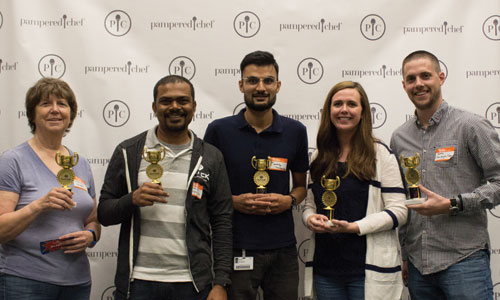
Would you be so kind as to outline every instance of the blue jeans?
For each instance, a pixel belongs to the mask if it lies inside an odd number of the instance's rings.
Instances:
[[[91,284],[67,286],[57,285],[19,277],[11,275],[0,273],[0,300],[64,300],[68,299],[77,300],[87,300],[90,298]]]
[[[148,281],[135,279],[131,284],[130,289],[130,300],[177,300],[181,299],[186,300],[205,300],[208,296],[211,290],[211,286],[208,286],[203,290],[198,293],[195,288],[192,282],[164,282]]]
[[[349,277],[344,279],[340,278],[333,278],[316,274],[314,274],[314,287],[316,294],[318,300],[365,300],[364,293],[365,276],[353,277]]]
[[[255,300],[257,296],[259,285],[263,292],[263,300],[282,300],[298,299],[298,287],[299,281],[297,251],[295,245],[292,246],[270,250],[246,250],[246,256],[254,258],[254,269],[246,271],[233,271],[231,275],[231,284],[228,291],[228,299],[233,300]],[[241,256],[243,250],[239,249],[233,249],[233,256]]]
[[[408,263],[408,286],[411,298],[421,300],[455,299],[466,300],[493,300],[493,292],[490,267],[489,253],[485,250],[481,250],[474,253],[467,258],[453,265],[447,269],[439,272],[427,275],[423,275],[415,268],[411,262]]]

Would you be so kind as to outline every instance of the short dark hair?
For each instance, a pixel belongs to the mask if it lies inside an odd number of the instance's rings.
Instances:
[[[65,131],[68,132],[72,125],[75,118],[76,118],[78,107],[74,93],[68,84],[62,80],[54,78],[43,78],[34,83],[36,84],[27,90],[25,101],[25,107],[29,125],[31,129],[31,133],[35,133],[36,127],[34,121],[36,117],[35,108],[43,100],[48,99],[52,95],[58,98],[64,99],[67,101],[70,108],[70,121],[68,127]]]
[[[402,63],[402,73],[404,73],[404,68],[405,64],[412,60],[423,58],[425,58],[429,59],[434,66],[435,71],[440,74],[441,70],[438,58],[433,54],[427,51],[423,50],[418,50],[413,52],[406,56]]]
[[[175,75],[168,75],[162,78],[155,84],[153,94],[154,97],[153,102],[155,102],[158,94],[158,90],[159,86],[170,83],[177,83],[182,82],[186,83],[190,86],[191,94],[193,101],[195,100],[195,94],[194,87],[190,81],[186,78],[181,76]]]
[[[250,65],[265,66],[269,65],[273,65],[276,71],[277,77],[279,72],[279,67],[273,55],[270,53],[266,51],[255,51],[246,55],[241,62],[240,67],[241,74],[243,75],[243,72],[246,66]]]

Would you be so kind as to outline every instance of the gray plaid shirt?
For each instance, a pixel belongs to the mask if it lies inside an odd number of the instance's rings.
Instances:
[[[489,238],[487,230],[487,213],[485,209],[491,209],[500,203],[500,141],[497,133],[487,120],[479,116],[450,106],[444,100],[430,120],[429,127],[425,130],[415,116],[397,129],[393,134],[391,140],[391,147],[397,156],[414,156],[417,151],[421,157],[421,163],[417,168],[421,175],[421,184],[432,191],[446,198],[452,198],[460,194],[463,199],[464,210],[455,216],[446,215],[438,215],[427,217],[410,210],[407,223],[400,231],[403,260],[409,259],[422,274],[431,274],[445,269],[481,249],[487,249],[489,245]]]

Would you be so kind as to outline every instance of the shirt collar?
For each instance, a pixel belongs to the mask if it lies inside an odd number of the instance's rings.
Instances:
[[[145,146],[150,149],[155,149],[159,148],[159,146],[167,147],[168,148],[166,144],[161,142],[158,138],[156,132],[158,126],[156,126],[148,130],[145,142]],[[194,134],[189,128],[188,133],[190,137],[190,140],[188,149],[192,149],[193,148],[194,138]]]
[[[434,114],[432,116],[429,121],[429,127],[431,126],[438,125],[447,112],[449,106],[448,104],[444,99],[441,104]],[[416,125],[421,129],[422,125],[418,118],[416,110],[415,109],[415,113]]]
[[[263,132],[272,132],[281,133],[283,130],[283,126],[281,121],[279,117],[280,117],[276,110],[272,109],[273,117],[273,121],[270,127],[266,128]],[[236,116],[237,124],[238,129],[251,128],[253,129],[251,125],[247,122],[244,116],[246,109],[247,108],[243,108]]]

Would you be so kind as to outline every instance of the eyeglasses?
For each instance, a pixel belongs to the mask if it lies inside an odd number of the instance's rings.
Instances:
[[[252,86],[256,86],[257,85],[262,81],[265,86],[271,86],[275,84],[276,83],[276,79],[273,77],[257,78],[259,77],[250,76],[252,77],[249,77],[243,78],[244,82],[248,85]]]

